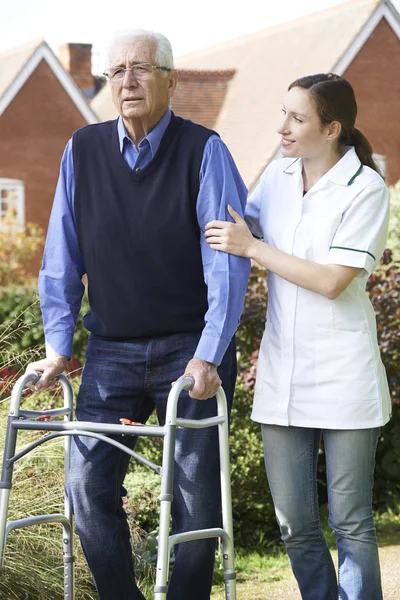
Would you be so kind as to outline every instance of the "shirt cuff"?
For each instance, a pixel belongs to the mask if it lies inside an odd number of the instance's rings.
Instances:
[[[367,251],[363,251],[349,248],[341,248],[331,247],[328,257],[328,264],[337,264],[345,266],[358,267],[364,269],[369,275],[374,270],[376,263],[375,257]]]
[[[57,334],[57,333],[46,336],[46,358],[53,358],[57,356],[65,356],[71,359],[72,355],[72,341],[71,337],[61,333]]]
[[[218,366],[221,364],[223,357],[231,341],[224,338],[211,336],[206,334],[202,334],[194,355],[194,357],[202,360],[216,364]]]

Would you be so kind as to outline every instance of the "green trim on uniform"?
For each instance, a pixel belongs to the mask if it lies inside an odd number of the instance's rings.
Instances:
[[[331,246],[330,249],[340,249],[353,251],[358,252],[365,253],[369,255],[376,261],[375,256],[368,251],[361,250],[357,249],[350,248],[337,246]]]
[[[286,172],[287,170],[288,169],[296,162],[300,159],[298,158],[297,158],[285,168],[283,172]]]
[[[361,165],[357,171],[351,178],[348,182],[347,185],[348,186],[350,186],[354,181],[360,174],[363,168],[363,167],[362,163]]]

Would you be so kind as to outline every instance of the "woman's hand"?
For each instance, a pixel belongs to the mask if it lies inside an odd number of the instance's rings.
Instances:
[[[239,256],[251,258],[253,248],[256,242],[245,222],[235,210],[228,204],[228,211],[234,220],[234,223],[215,220],[210,222],[206,225],[205,232],[206,240],[212,249],[225,252]]]

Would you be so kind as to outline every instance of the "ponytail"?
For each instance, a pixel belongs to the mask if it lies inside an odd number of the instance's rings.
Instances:
[[[348,145],[354,146],[357,155],[359,159],[362,164],[367,166],[376,171],[379,175],[383,177],[382,173],[381,173],[379,168],[376,164],[373,158],[373,152],[372,147],[369,141],[365,135],[357,128],[353,127],[347,137],[347,141]]]

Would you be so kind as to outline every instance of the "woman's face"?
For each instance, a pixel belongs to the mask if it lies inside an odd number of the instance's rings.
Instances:
[[[284,157],[305,158],[313,158],[320,155],[326,151],[330,144],[327,138],[329,133],[328,128],[321,125],[314,102],[309,92],[299,87],[293,87],[285,96],[282,110],[283,112],[283,118],[278,131],[281,136],[281,149]]]

